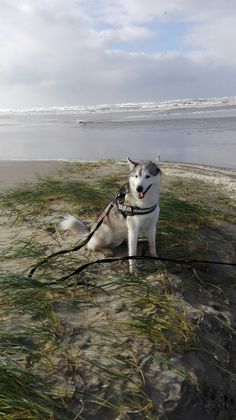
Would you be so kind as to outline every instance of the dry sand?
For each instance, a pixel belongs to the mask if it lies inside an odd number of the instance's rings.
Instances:
[[[0,161],[0,190],[10,189],[16,185],[25,182],[33,182],[37,181],[40,176],[50,175],[66,166],[66,162],[62,161]]]
[[[236,171],[229,169],[215,167],[211,167],[204,165],[191,164],[179,163],[164,163],[164,169],[165,175],[170,176],[176,176],[187,179],[190,178],[205,182],[211,184],[215,190],[218,187],[224,188],[224,192],[227,192],[231,199],[236,200]]]

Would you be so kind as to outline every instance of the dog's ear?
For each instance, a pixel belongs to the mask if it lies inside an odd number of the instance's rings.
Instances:
[[[155,160],[155,163],[159,169],[160,163],[160,155],[158,155]]]
[[[130,171],[132,171],[133,170],[135,166],[137,166],[138,163],[133,161],[128,157],[127,159],[128,165],[129,163]]]

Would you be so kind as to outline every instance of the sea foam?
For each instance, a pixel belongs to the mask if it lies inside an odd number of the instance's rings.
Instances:
[[[188,110],[205,110],[211,108],[216,110],[219,109],[223,109],[236,108],[236,96],[231,97],[211,98],[185,99],[181,99],[152,102],[138,102],[136,103],[132,102],[113,104],[85,105],[61,106],[42,107],[24,108],[12,108],[0,109],[0,115],[9,115],[46,114],[50,115],[65,114],[84,114],[97,113],[101,114],[129,112],[131,113],[142,112],[163,113],[168,112]]]

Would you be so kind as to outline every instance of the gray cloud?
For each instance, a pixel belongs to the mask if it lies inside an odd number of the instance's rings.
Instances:
[[[236,40],[236,3],[231,0],[227,2],[220,0],[206,2],[202,0],[169,0],[168,3],[155,0],[112,0],[79,0],[55,0],[35,2],[31,0],[1,0],[0,31],[0,107],[84,104],[108,102],[142,101],[176,98],[236,95],[235,83],[236,60],[232,51]],[[181,51],[168,50],[162,53],[155,52],[140,52],[140,46],[152,40],[158,40],[158,31],[157,20],[163,24],[176,22],[185,24],[185,31],[182,36],[182,44],[188,49]]]

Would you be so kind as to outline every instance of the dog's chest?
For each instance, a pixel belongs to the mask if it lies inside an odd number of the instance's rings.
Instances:
[[[140,233],[138,234],[145,234],[150,228],[152,226],[156,224],[156,215],[152,214],[144,215],[138,215],[130,217],[127,218],[127,224],[128,228],[132,226],[132,229],[136,230]]]

